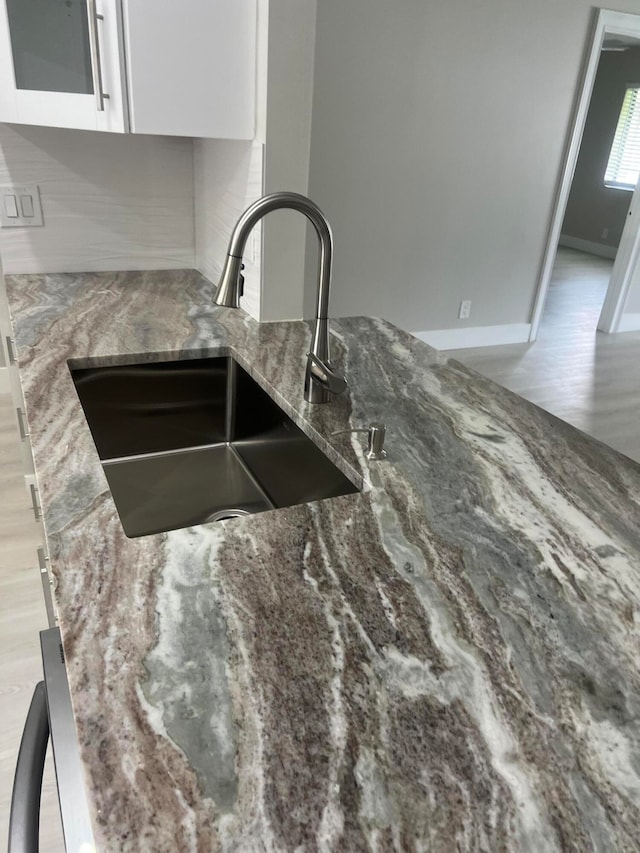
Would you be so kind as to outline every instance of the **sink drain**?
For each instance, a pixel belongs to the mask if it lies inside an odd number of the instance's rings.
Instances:
[[[207,522],[222,521],[232,519],[234,518],[247,516],[251,514],[249,511],[242,509],[223,509],[211,514],[206,520]]]

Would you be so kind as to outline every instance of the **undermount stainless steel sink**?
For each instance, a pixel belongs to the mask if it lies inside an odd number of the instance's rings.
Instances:
[[[357,492],[356,487],[295,424],[232,357],[213,358],[76,369],[70,370],[127,537],[135,537]]]

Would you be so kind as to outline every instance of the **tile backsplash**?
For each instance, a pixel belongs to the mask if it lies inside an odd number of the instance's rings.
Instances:
[[[44,216],[44,227],[0,229],[0,248],[5,273],[181,268],[194,266],[194,218],[193,141],[184,138],[125,135],[73,130],[0,124],[0,184],[39,184]]]
[[[248,206],[262,195],[263,177],[263,145],[258,142],[228,140],[198,139],[194,142],[195,251],[195,267],[214,283],[218,281],[226,255],[230,236],[239,217]],[[261,312],[261,224],[259,223],[250,236],[244,258],[244,294],[241,305],[254,318],[259,319]]]

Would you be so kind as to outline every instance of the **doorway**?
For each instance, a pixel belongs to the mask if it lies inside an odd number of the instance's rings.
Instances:
[[[589,285],[585,290],[585,317],[590,311],[591,332],[595,332],[599,298],[602,304],[596,327],[603,332],[618,332],[631,279],[640,251],[640,216],[636,213],[640,195],[630,186],[623,187],[613,181],[609,162],[614,134],[627,89],[634,84],[640,86],[640,16],[601,10],[597,17],[554,210],[533,312],[530,341],[537,339],[545,314],[545,329],[558,318],[558,312],[571,296],[569,284],[561,294],[563,278],[576,278],[576,271],[590,267],[586,275]]]
[[[614,260],[560,244],[558,247],[537,340],[538,344],[552,347],[559,344],[571,345],[576,351],[592,350],[597,327],[612,273]]]

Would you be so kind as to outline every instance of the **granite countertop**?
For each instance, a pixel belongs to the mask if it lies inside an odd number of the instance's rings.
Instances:
[[[302,393],[309,328],[304,322],[257,324],[243,313],[212,305],[213,286],[193,271],[18,276],[7,279],[55,586],[55,597],[99,850],[527,850],[640,850],[640,586],[639,529],[640,467],[380,319],[354,318],[331,322],[335,360],[351,379],[348,394],[323,407],[304,403]],[[347,473],[366,482],[361,494],[135,539],[125,538],[67,367],[67,361],[108,363],[232,353]],[[387,461],[367,463],[362,435],[330,436],[334,430],[382,419],[388,425]]]

